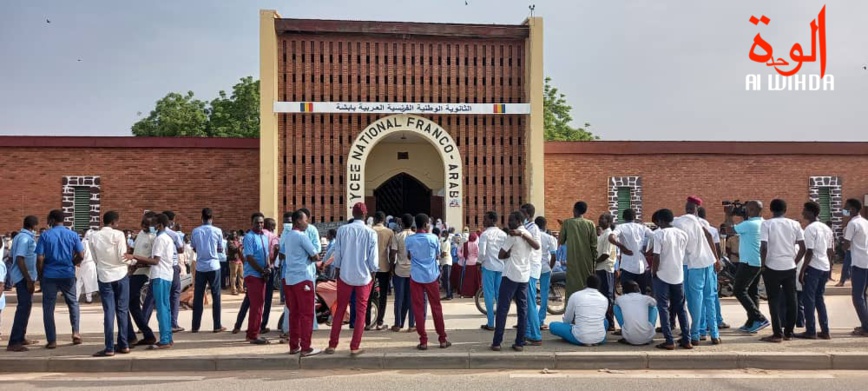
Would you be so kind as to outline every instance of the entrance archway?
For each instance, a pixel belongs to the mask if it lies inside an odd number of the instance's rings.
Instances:
[[[413,176],[406,173],[401,173],[392,177],[375,189],[373,193],[377,211],[383,211],[386,215],[399,216],[405,213],[415,214],[422,213],[432,215],[432,189],[429,188]]]
[[[459,227],[465,225],[463,210],[463,186],[462,161],[457,145],[452,137],[436,123],[423,117],[402,114],[382,118],[367,126],[352,143],[347,160],[347,168],[346,207],[349,215],[354,204],[358,202],[365,202],[366,190],[366,165],[370,154],[376,145],[395,133],[406,133],[426,142],[433,146],[442,161],[443,194],[433,194],[426,199],[430,201],[433,197],[442,196],[443,219],[451,225]],[[381,175],[385,173],[375,173],[372,175]],[[381,209],[378,204],[376,209]]]

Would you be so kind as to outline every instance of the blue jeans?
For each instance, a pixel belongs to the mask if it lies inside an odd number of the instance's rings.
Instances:
[[[605,344],[606,340],[605,335],[602,341],[596,342],[583,342],[576,339],[572,332],[573,325],[562,322],[552,322],[550,325],[550,333],[563,339],[572,344],[581,346]],[[604,329],[608,330],[610,323],[604,319]]]
[[[512,301],[516,300],[518,320],[517,321],[518,329],[516,334],[515,345],[524,347],[527,330],[528,305],[527,303],[528,295],[527,291],[529,288],[527,282],[520,283],[513,281],[503,276],[500,286],[497,303],[496,316],[496,326],[492,346],[500,346],[503,340],[503,336],[508,312]]]
[[[23,279],[15,284],[17,296],[17,305],[10,337],[8,345],[11,346],[21,345],[25,342],[27,328],[32,308],[32,295],[27,289],[26,281]]]
[[[688,269],[688,274],[686,294],[688,309],[692,319],[700,320],[692,323],[690,329],[690,335],[692,340],[698,340],[700,336],[700,324],[704,323],[709,331],[711,338],[719,338],[719,332],[718,328],[714,295],[714,286],[717,282],[714,277],[714,272],[713,265],[707,267],[701,268]]]
[[[122,350],[129,348],[127,330],[128,332],[129,310],[129,277],[125,276],[121,279],[110,283],[98,282],[100,298],[104,312],[104,324],[105,350],[108,352],[115,352],[114,339],[115,319],[117,319],[118,331],[117,341],[118,349]]]
[[[539,280],[540,286],[540,295],[539,318],[539,325],[545,324],[545,320],[547,315],[547,310],[549,295],[551,284],[551,278],[552,274],[550,271],[546,273],[542,273]]]
[[[151,288],[154,294],[160,338],[159,343],[163,345],[173,342],[172,335],[170,293],[172,286],[172,281],[158,279],[151,279]]]
[[[180,295],[181,291],[180,276],[180,266],[173,266],[173,279],[171,282],[171,288],[169,296],[171,308],[171,322],[173,328],[180,328],[178,321],[178,316],[180,304]]]
[[[452,299],[453,295],[451,283],[451,275],[452,265],[441,265],[440,285],[444,288],[445,297]]]
[[[394,292],[394,306],[395,326],[402,328],[405,326],[405,318],[409,317],[408,327],[415,327],[415,319],[411,309],[410,286],[410,278],[395,275],[392,277]]]
[[[209,286],[212,299],[212,312],[213,326],[214,330],[218,330],[222,328],[221,319],[220,270],[214,271],[196,272],[195,277],[193,308],[192,330],[197,331],[200,329],[203,312],[205,291],[206,284]]]
[[[538,313],[540,312],[536,302],[537,290],[536,286],[537,286],[538,279],[530,277],[527,289],[527,328],[525,336],[527,340],[540,341],[542,338],[540,331],[540,326]]]
[[[846,251],[845,253],[843,266],[842,267],[842,273],[840,278],[839,283],[843,283],[851,278],[852,268],[852,258],[851,251]]]
[[[491,271],[482,266],[482,280],[483,296],[486,309],[487,321],[487,326],[491,328],[495,327],[495,307],[500,288],[502,277],[502,272]]]
[[[672,326],[668,320],[671,319],[670,313],[674,313],[681,328],[682,336],[682,343],[690,343],[689,325],[685,303],[683,284],[669,284],[656,277],[653,280],[653,288],[657,303],[662,333],[667,344],[674,344],[674,339],[672,333]]]
[[[72,333],[76,335],[79,331],[79,324],[80,312],[75,290],[76,280],[74,276],[69,278],[43,278],[41,284],[43,292],[43,321],[46,334],[46,338],[48,343],[56,342],[56,332],[54,316],[58,290],[62,293],[69,311],[70,322],[72,327]]]
[[[856,266],[852,266],[851,274],[852,276],[852,289],[851,293],[852,297],[852,301],[863,330],[868,330],[868,302],[866,302],[866,289],[868,289],[868,269],[864,269]]]
[[[148,326],[150,314],[146,316],[145,308],[152,311],[153,305],[153,296],[150,287],[147,291],[144,306],[142,303],[141,291],[143,286],[148,282],[149,278],[147,275],[133,275],[129,277],[129,312],[131,321],[128,321],[127,334],[128,341],[133,341],[137,339],[133,324],[134,323],[143,334],[144,340],[155,340],[155,336],[152,329]]]
[[[595,273],[601,282],[599,290],[609,301],[609,308],[606,317],[609,325],[614,325],[614,320],[612,308],[614,302],[615,282],[614,273],[603,270],[597,270]],[[568,296],[563,299],[568,302]]]
[[[816,335],[815,309],[819,319],[820,328],[823,333],[829,334],[828,317],[824,300],[825,285],[829,278],[830,272],[826,271],[821,271],[809,266],[805,273],[803,288],[803,297],[806,334],[811,335]]]

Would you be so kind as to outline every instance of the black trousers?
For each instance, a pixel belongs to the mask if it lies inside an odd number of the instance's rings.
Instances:
[[[779,337],[783,337],[785,332],[787,334],[792,334],[796,323],[797,307],[796,280],[796,269],[785,270],[781,271],[766,268],[763,272],[763,277],[768,297],[769,312],[771,317],[772,328],[774,336]],[[785,306],[786,309],[785,314],[781,314],[781,306]]]
[[[746,324],[749,328],[755,321],[763,321],[765,318],[759,308],[759,300],[758,287],[760,276],[761,268],[752,266],[745,263],[739,263],[736,273],[733,285],[734,296],[735,296],[747,313],[747,319]]]
[[[379,326],[384,323],[384,318],[386,313],[387,297],[391,277],[389,272],[377,272],[376,277],[379,288],[378,306],[379,308],[376,321],[376,325]],[[367,309],[366,318],[369,322],[371,319],[371,311],[372,305],[368,305]],[[374,288],[372,284],[372,293]]]

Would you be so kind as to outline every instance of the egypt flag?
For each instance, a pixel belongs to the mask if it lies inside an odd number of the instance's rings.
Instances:
[[[505,104],[494,104],[494,113],[497,114],[505,114],[506,110],[505,109]]]
[[[313,103],[307,102],[304,102],[300,103],[300,112],[305,113],[309,112],[313,112]]]

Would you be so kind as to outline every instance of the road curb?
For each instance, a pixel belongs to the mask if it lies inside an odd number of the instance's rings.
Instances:
[[[146,358],[123,356],[108,358],[94,358],[82,356],[68,357],[30,358],[0,357],[0,373],[77,372],[166,372],[287,370],[360,369],[388,370],[424,369],[429,370],[450,369],[537,370],[543,369],[580,370],[614,369],[623,370],[670,370],[687,369],[720,370],[749,368],[775,370],[868,370],[868,352],[817,353],[775,352],[679,352],[670,354],[665,352],[607,352],[603,353],[585,352],[499,352],[378,353],[370,352],[354,358],[345,351],[332,355],[321,355],[304,358],[282,354],[254,356],[154,357]]]

